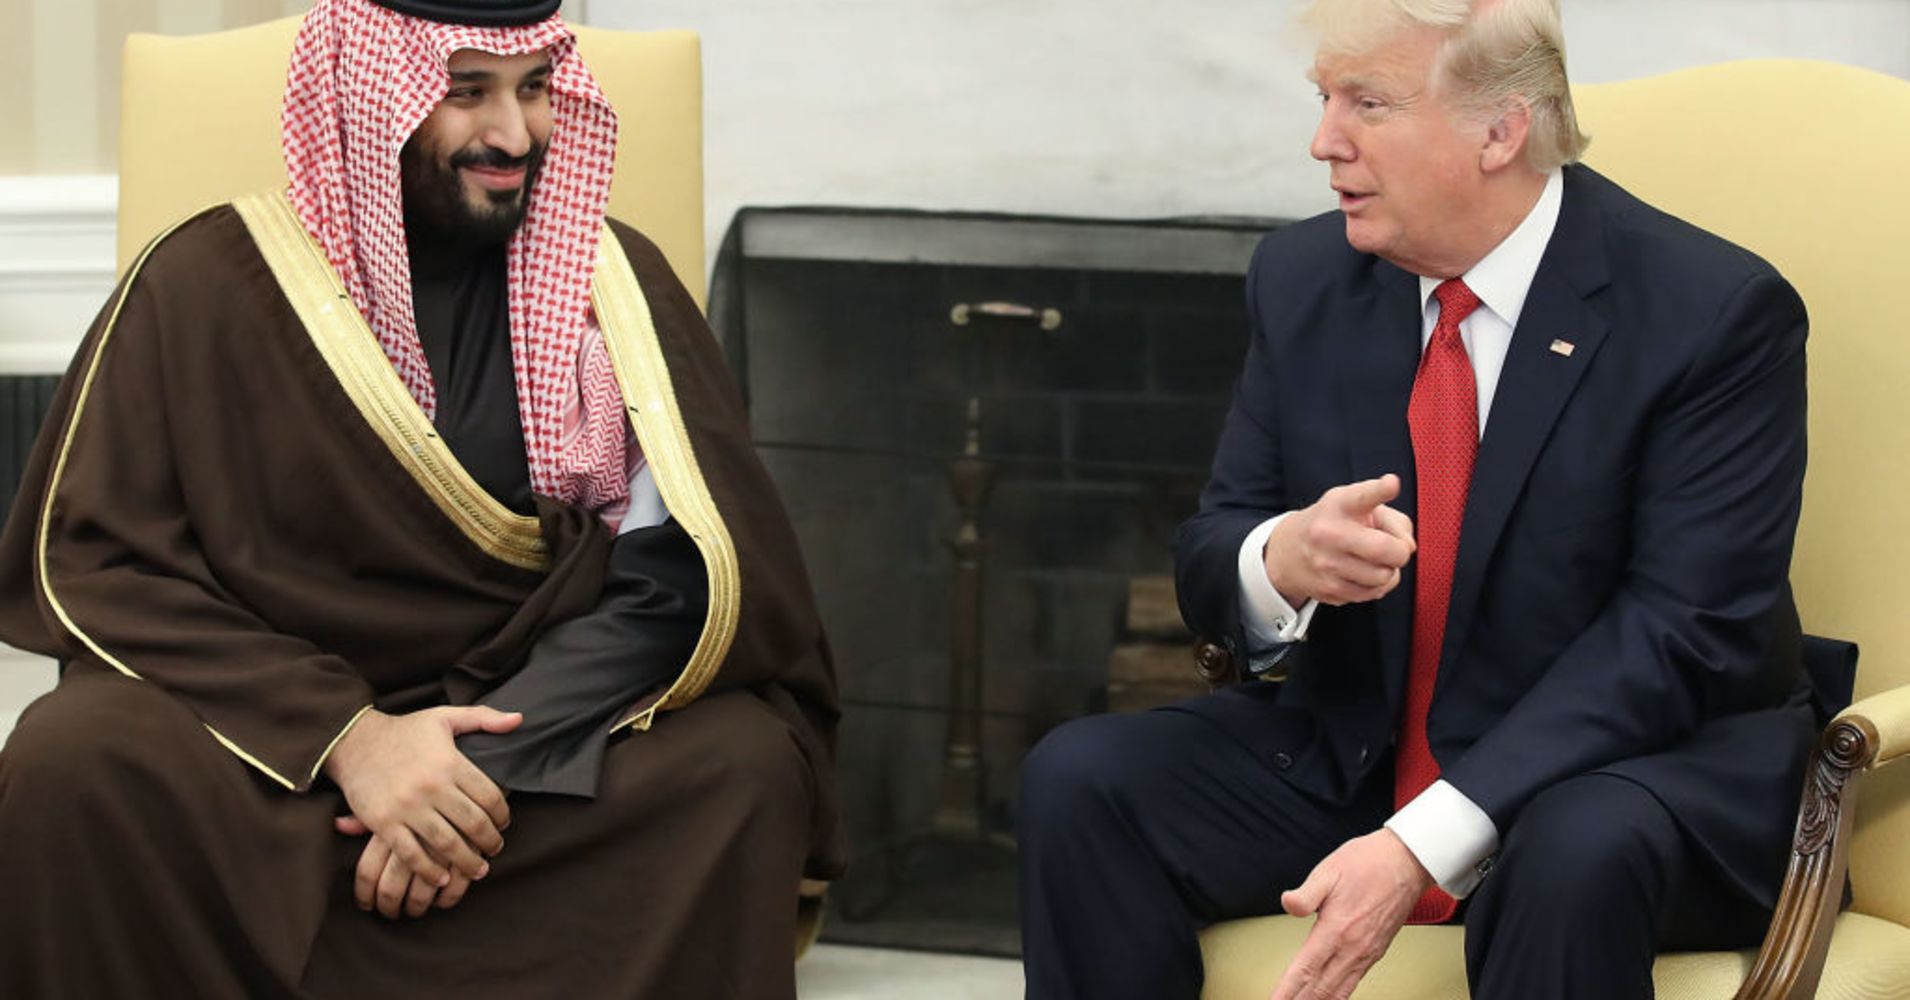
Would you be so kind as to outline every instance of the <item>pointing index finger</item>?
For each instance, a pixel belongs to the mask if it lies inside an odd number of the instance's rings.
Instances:
[[[1400,481],[1397,475],[1389,473],[1380,477],[1349,484],[1337,493],[1337,505],[1344,513],[1354,516],[1362,516],[1397,497],[1400,490]]]

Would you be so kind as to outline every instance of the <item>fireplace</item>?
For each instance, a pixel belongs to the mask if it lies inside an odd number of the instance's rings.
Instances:
[[[750,403],[753,434],[793,516],[836,655],[844,710],[840,771],[855,866],[834,892],[829,940],[1004,954],[1016,953],[1012,835],[1019,759],[1051,727],[1081,714],[1155,704],[1198,689],[1189,649],[1183,680],[1172,671],[1176,635],[1171,612],[1171,532],[1194,508],[1247,343],[1241,274],[1268,220],[1112,221],[792,207],[741,211],[721,250],[712,289],[712,317]]]

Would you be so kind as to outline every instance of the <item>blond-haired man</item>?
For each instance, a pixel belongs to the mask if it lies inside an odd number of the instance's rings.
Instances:
[[[1804,307],[1789,284],[1757,257],[1650,208],[1584,166],[1565,73],[1557,0],[1316,0],[1307,17],[1321,40],[1313,71],[1324,106],[1311,154],[1328,165],[1340,210],[1281,230],[1262,242],[1247,278],[1254,339],[1200,508],[1177,537],[1178,586],[1186,619],[1262,672],[1280,664],[1285,684],[1253,683],[1148,714],[1084,719],[1053,732],[1028,758],[1022,797],[1025,946],[1030,997],[1193,998],[1202,986],[1197,930],[1212,921],[1281,911],[1318,918],[1272,996],[1346,997],[1406,921],[1465,923],[1472,995],[1486,998],[1649,997],[1656,950],[1754,944],[1773,904],[1814,718],[1786,576],[1805,469]]]

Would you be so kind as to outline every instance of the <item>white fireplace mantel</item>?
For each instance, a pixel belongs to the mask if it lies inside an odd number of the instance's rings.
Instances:
[[[117,181],[114,175],[0,176],[0,375],[61,373],[114,285]]]

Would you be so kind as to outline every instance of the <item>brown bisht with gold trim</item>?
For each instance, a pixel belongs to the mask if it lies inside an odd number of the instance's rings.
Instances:
[[[331,831],[343,799],[317,775],[329,748],[367,705],[397,713],[444,702],[457,679],[506,677],[544,629],[594,607],[612,539],[598,516],[541,499],[538,518],[517,516],[476,485],[430,426],[288,204],[272,194],[208,210],[162,237],[128,273],[80,349],[49,413],[0,544],[0,640],[69,661],[60,687],[25,711],[0,760],[0,996],[793,996],[793,922],[798,878],[834,876],[840,867],[831,772],[836,708],[832,669],[791,528],[749,441],[740,397],[707,326],[657,250],[635,231],[612,223],[601,244],[592,297],[638,439],[666,505],[702,554],[710,607],[695,653],[669,689],[626,711],[595,800],[515,795],[506,849],[458,907],[395,925],[354,909],[349,881],[363,841]]]

